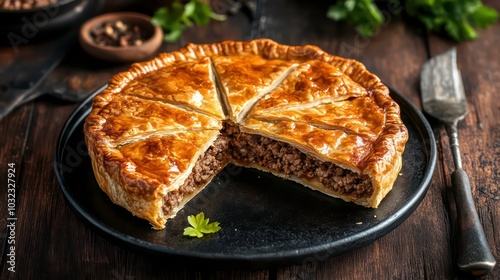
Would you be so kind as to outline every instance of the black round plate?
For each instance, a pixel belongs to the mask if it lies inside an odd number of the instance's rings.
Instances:
[[[425,195],[434,170],[436,154],[435,141],[430,127],[422,114],[406,99],[392,90],[390,95],[401,107],[403,120],[409,131],[409,139],[403,157],[403,168],[393,188],[377,209],[369,209],[326,196],[297,184],[251,169],[228,166],[196,197],[192,200],[172,219],[168,221],[166,229],[160,231],[152,230],[148,222],[134,217],[126,210],[113,204],[100,189],[94,177],[83,136],[83,123],[91,108],[91,99],[102,87],[81,104],[69,118],[61,133],[55,153],[55,171],[62,190],[69,204],[81,218],[100,234],[128,248],[161,256],[178,262],[214,267],[260,268],[279,265],[301,264],[323,259],[369,244],[398,226],[413,213]],[[222,230],[215,234],[205,236],[199,239],[183,236],[183,229],[188,226],[187,216],[202,212],[213,221],[220,222]]]

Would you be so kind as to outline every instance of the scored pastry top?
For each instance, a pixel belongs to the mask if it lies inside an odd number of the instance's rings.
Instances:
[[[145,195],[155,196],[165,192],[165,186],[178,179],[164,175],[169,170],[188,170],[194,163],[198,154],[193,152],[185,159],[176,161],[174,156],[158,156],[167,143],[176,149],[210,145],[221,128],[223,121],[230,121],[239,125],[242,131],[261,135],[296,146],[303,152],[361,174],[369,175],[376,186],[394,179],[392,174],[388,175],[400,159],[408,136],[400,117],[399,107],[389,96],[389,89],[359,62],[331,55],[314,46],[286,46],[267,39],[260,39],[247,42],[228,41],[211,44],[189,44],[178,51],[162,54],[150,61],[133,64],[129,71],[114,75],[107,88],[94,98],[92,111],[85,124],[86,139],[105,167],[111,170],[111,166],[145,170],[142,174],[155,182],[157,189],[149,185]],[[152,155],[150,160],[139,158],[134,150]],[[140,178],[127,184],[140,188],[143,184]]]

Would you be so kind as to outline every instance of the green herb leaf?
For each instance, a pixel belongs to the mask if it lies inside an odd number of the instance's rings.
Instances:
[[[193,18],[194,22],[198,25],[204,25],[208,24],[211,18],[210,16],[212,12],[208,4],[201,2],[197,2],[196,0],[196,12],[193,16]]]
[[[456,0],[452,1],[446,0],[413,0],[404,2],[407,14],[417,19],[423,23],[429,32],[444,33],[455,40],[460,41],[474,39],[478,37],[474,27],[481,28],[485,28],[498,20],[498,14],[495,10],[485,7],[480,0]]]
[[[177,41],[181,36],[183,31],[183,29],[176,29],[170,32],[166,33],[165,33],[164,37],[164,41],[171,43],[173,43]]]
[[[186,3],[184,7],[184,10],[182,16],[183,18],[187,18],[191,17],[194,13],[196,8],[196,5],[197,1],[191,1],[187,3]]]
[[[354,26],[358,33],[366,37],[371,36],[381,27],[384,21],[382,13],[372,0],[338,0],[335,4],[330,6],[327,12],[327,17],[337,21],[345,20]]]
[[[499,16],[497,11],[483,5],[482,0],[406,0],[404,3],[404,9],[407,15],[420,21],[429,32],[443,33],[458,41],[478,38],[475,28],[485,28],[494,23],[498,20]],[[384,18],[381,12],[377,6],[375,0],[337,0],[334,4],[330,6],[327,12],[327,17],[337,21],[346,21],[354,26],[356,31],[364,37],[372,36],[380,29],[384,22]]]
[[[188,222],[191,226],[184,229],[183,235],[200,238],[203,237],[203,234],[208,234],[217,232],[221,229],[219,222],[215,222],[209,223],[209,219],[205,217],[203,212],[201,212],[195,216],[193,215],[188,216]]]
[[[498,20],[499,16],[498,12],[495,10],[487,7],[483,5],[479,7],[472,13],[470,18],[473,25],[480,28],[485,28],[494,23]]]
[[[346,19],[350,11],[350,10],[347,9],[345,3],[341,1],[339,1],[334,5],[330,6],[327,13],[327,17],[337,21],[344,20]]]
[[[181,36],[186,27],[191,27],[193,23],[199,26],[202,25],[207,25],[211,19],[220,20],[225,20],[226,16],[213,13],[209,5],[199,0],[191,0],[184,4],[178,1],[174,1],[171,5],[159,8],[155,13],[151,21],[155,25],[157,25],[164,29],[166,33],[163,39],[168,42],[176,42]]]

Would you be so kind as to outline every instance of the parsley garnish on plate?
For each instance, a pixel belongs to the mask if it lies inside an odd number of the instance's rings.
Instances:
[[[178,40],[185,28],[192,26],[193,24],[200,25],[206,25],[213,19],[221,21],[226,19],[226,16],[213,13],[209,5],[199,0],[191,0],[184,4],[178,1],[174,1],[171,5],[159,8],[155,13],[152,19],[152,23],[159,26],[165,30],[164,40],[168,42],[174,42]]]
[[[191,226],[184,229],[183,235],[200,238],[203,237],[203,234],[209,234],[217,232],[221,229],[219,222],[215,222],[209,223],[209,218],[205,218],[204,214],[205,213],[201,212],[195,216],[193,215],[188,216],[188,221]]]

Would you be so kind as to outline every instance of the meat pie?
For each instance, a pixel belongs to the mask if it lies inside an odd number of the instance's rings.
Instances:
[[[399,107],[390,97],[388,88],[359,62],[331,55],[314,46],[285,46],[267,39],[260,39],[247,42],[228,41],[211,44],[190,44],[175,52],[161,54],[152,60],[134,64],[128,71],[114,75],[107,88],[93,98],[93,108],[86,120],[84,130],[95,176],[100,187],[114,203],[126,208],[134,215],[149,221],[156,230],[164,228],[168,219],[173,217],[187,202],[199,192],[229,163],[244,167],[255,168],[297,182],[317,191],[367,207],[376,208],[392,187],[402,166],[402,154],[409,134],[401,119]]]

